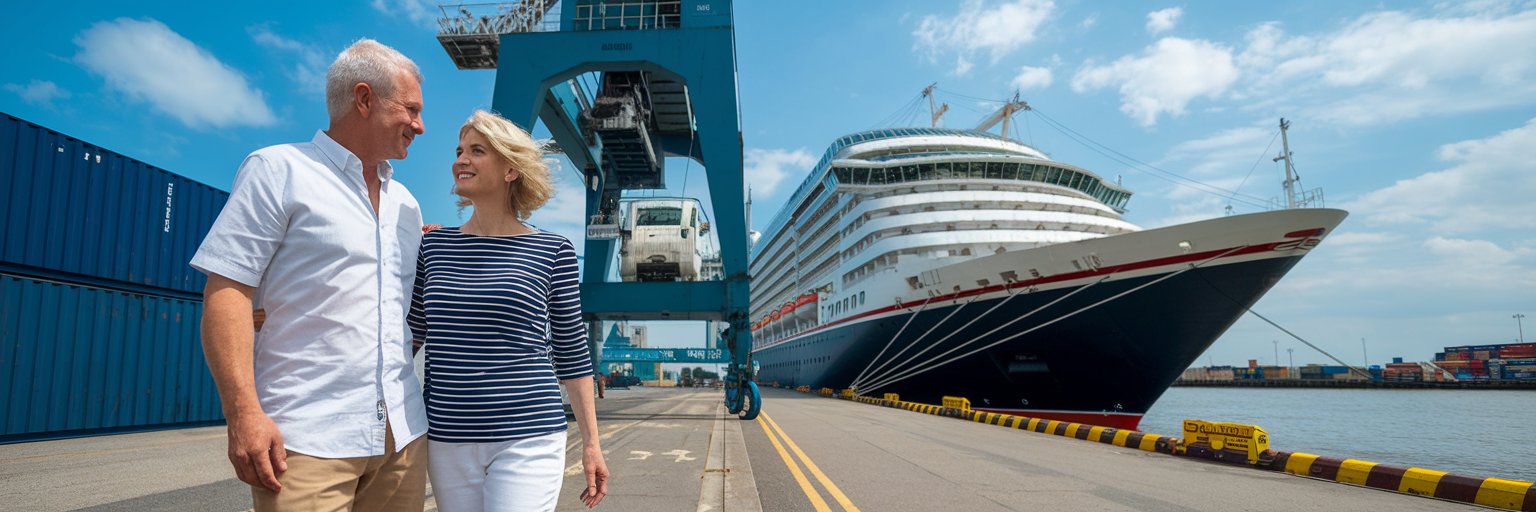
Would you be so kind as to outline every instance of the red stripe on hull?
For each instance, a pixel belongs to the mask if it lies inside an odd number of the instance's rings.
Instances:
[[[972,408],[979,411],[1051,420],[1063,421],[1090,425],[1110,427],[1123,430],[1136,430],[1143,415],[1133,414],[1115,414],[1081,413],[1062,411],[1044,411]]]

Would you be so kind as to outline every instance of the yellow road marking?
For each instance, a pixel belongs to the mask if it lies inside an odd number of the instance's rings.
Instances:
[[[764,420],[766,419],[766,415],[760,413],[758,420],[768,438],[814,507],[819,512],[831,512],[831,508],[810,483],[804,474],[795,463]]]
[[[851,502],[840,490],[792,440],[767,414],[763,413],[761,415],[800,459],[824,487],[843,508],[846,512],[859,512],[858,508],[854,506]]]

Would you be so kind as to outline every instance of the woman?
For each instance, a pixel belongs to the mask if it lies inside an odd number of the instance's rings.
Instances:
[[[590,509],[606,496],[608,474],[599,443],[593,401],[592,368],[578,292],[578,269],[573,245],[562,236],[527,226],[523,221],[552,196],[549,169],[529,134],[491,112],[476,111],[461,128],[453,175],[460,206],[473,206],[472,216],[461,227],[436,229],[423,237],[409,321],[426,349],[426,398],[429,421],[429,476],[438,505],[444,512],[554,510],[565,470],[566,424],[558,384],[564,384],[583,439],[582,462],[588,483],[580,498]]]

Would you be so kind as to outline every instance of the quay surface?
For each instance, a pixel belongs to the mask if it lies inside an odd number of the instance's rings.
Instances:
[[[598,509],[635,511],[720,510],[812,511],[817,510],[1255,510],[1310,509],[1469,510],[1468,505],[1195,460],[783,390],[765,389],[764,416],[749,423],[721,413],[719,390],[638,388],[611,391],[598,404],[604,447],[613,477],[608,497]],[[247,510],[250,494],[227,465],[222,427],[204,428],[0,446],[0,510]],[[560,510],[584,510],[576,498],[584,484],[576,443],[572,443]]]

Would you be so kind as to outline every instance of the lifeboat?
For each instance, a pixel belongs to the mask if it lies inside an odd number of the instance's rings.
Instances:
[[[817,319],[818,298],[817,294],[805,294],[798,297],[793,302],[793,312],[795,317],[803,321],[813,322]]]

